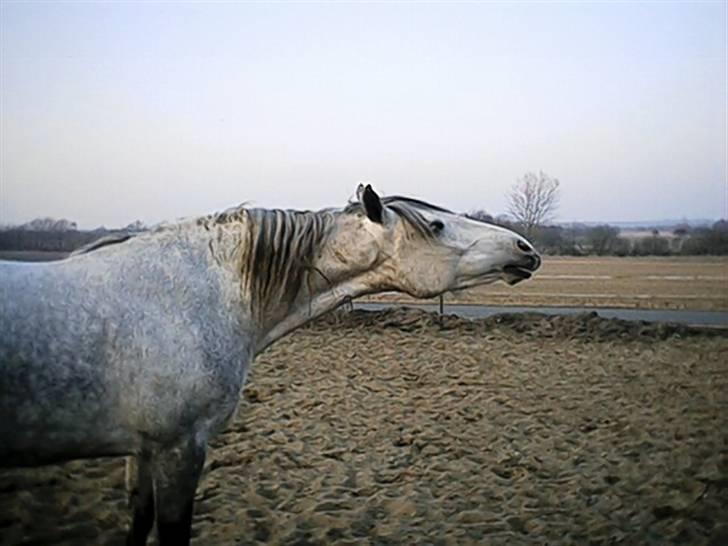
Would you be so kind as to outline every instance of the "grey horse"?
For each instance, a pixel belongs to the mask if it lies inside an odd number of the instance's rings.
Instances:
[[[159,227],[148,233],[97,242],[63,261],[41,264],[0,262],[0,466],[35,466],[88,457],[129,456],[136,460],[133,518],[127,544],[144,544],[155,521],[160,545],[189,544],[194,495],[210,438],[224,427],[234,414],[250,364],[259,352],[297,327],[355,297],[386,291],[399,291],[421,298],[501,280],[513,284],[530,277],[542,262],[530,243],[512,231],[465,217],[415,199],[400,197],[380,198],[370,186],[358,186],[357,199],[343,208],[309,212],[237,208],[213,215]]]

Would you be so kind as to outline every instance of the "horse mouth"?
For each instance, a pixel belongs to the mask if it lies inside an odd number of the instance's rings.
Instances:
[[[503,267],[503,272],[509,276],[506,282],[511,286],[516,284],[524,280],[531,278],[533,271],[527,268],[521,266],[513,265],[508,265]]]

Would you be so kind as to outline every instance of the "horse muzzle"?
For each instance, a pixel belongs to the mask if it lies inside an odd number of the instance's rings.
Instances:
[[[530,278],[533,274],[540,266],[542,261],[539,255],[535,254],[531,254],[526,256],[525,256],[517,262],[507,265],[503,267],[503,272],[505,276],[504,280],[511,286]]]

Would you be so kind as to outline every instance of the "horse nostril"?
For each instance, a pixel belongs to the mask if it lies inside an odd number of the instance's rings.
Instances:
[[[524,252],[533,252],[533,249],[529,244],[522,240],[518,240],[517,243],[517,247]]]
[[[535,254],[528,257],[529,259],[529,265],[528,267],[533,271],[537,270],[540,266],[541,264],[541,260],[539,256]]]

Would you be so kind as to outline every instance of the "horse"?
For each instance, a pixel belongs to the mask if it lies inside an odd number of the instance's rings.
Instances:
[[[538,269],[542,259],[527,240],[511,230],[474,220],[417,199],[397,196],[381,197],[368,185],[359,185],[354,199],[342,208],[316,211],[270,210],[241,206],[216,214],[159,226],[147,232],[102,239],[57,262],[41,263],[0,262],[0,466],[37,466],[81,458],[125,456],[135,461],[132,521],[127,537],[127,545],[144,545],[155,523],[159,545],[189,544],[194,497],[209,442],[233,417],[251,363],[262,350],[308,321],[362,295],[396,290],[421,299],[501,280],[512,285],[529,278]]]

